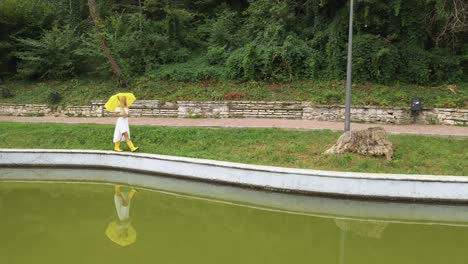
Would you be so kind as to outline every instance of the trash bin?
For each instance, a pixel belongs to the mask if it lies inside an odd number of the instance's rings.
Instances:
[[[417,114],[417,113],[421,112],[422,109],[421,102],[420,98],[416,97],[411,99],[411,105],[410,109],[413,114]]]

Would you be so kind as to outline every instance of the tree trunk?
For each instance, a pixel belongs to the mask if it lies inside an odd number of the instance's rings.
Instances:
[[[391,160],[393,155],[393,147],[387,136],[386,132],[383,128],[379,127],[375,127],[364,130],[352,131],[345,132],[338,140],[337,143],[325,152],[325,154],[342,154],[348,152],[357,153],[370,156],[385,156],[387,160]]]
[[[103,23],[97,11],[96,2],[95,0],[88,0],[89,9],[90,15],[94,22],[97,31],[100,44],[101,47],[110,64],[113,71],[115,80],[121,85],[126,86],[127,82],[123,75],[121,70],[115,59],[113,57],[110,50],[106,44],[103,31]]]

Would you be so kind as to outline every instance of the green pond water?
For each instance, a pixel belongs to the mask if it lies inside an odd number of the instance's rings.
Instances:
[[[127,264],[142,263],[191,263],[195,264],[222,263],[347,263],[352,264],[383,263],[425,263],[468,263],[468,228],[459,223],[454,226],[447,224],[401,223],[394,221],[363,219],[357,220],[340,217],[338,211],[336,218],[307,215],[190,196],[139,188],[131,202],[130,213],[131,225],[136,234],[135,240],[129,245],[124,247],[114,242],[105,234],[110,222],[119,222],[114,201],[114,185],[83,183],[0,182],[0,263],[10,264],[23,263],[123,263]],[[127,192],[131,187],[123,186],[122,191]]]

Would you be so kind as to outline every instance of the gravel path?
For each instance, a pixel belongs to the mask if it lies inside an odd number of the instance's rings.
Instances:
[[[171,127],[207,127],[230,128],[275,128],[290,129],[313,130],[329,129],[332,130],[343,130],[344,122],[334,122],[306,120],[265,119],[236,119],[232,118],[224,119],[208,119],[202,118],[198,119],[182,118],[130,118],[130,125],[166,126]],[[455,136],[468,137],[468,127],[437,125],[391,125],[369,124],[353,123],[350,127],[354,130],[363,129],[375,126],[381,126],[388,132],[392,134],[438,135],[439,136]],[[27,117],[5,116],[0,116],[0,121],[17,122],[65,123],[70,124],[84,123],[105,124],[114,124],[116,120],[115,118],[102,117],[92,118],[56,117],[51,116],[41,117]]]

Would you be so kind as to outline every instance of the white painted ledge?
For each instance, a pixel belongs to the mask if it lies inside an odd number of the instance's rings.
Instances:
[[[135,171],[176,176],[182,178],[244,186],[281,191],[339,196],[348,196],[370,198],[417,200],[446,201],[463,202],[468,201],[468,177],[454,176],[383,174],[339,172],[283,168],[198,159],[149,154],[129,153],[119,153],[107,151],[77,150],[10,149],[0,149],[0,166],[11,166],[15,167],[28,166],[49,166],[96,167]],[[84,176],[75,180],[88,179]],[[114,179],[108,179],[111,183]],[[2,176],[0,172],[0,181]]]

